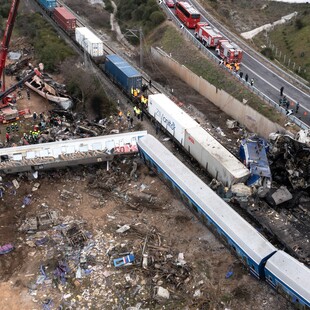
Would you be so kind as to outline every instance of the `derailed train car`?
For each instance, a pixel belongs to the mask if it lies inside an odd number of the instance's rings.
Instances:
[[[232,154],[185,112],[166,96],[162,94],[149,95],[147,111],[190,155],[213,177],[220,181],[226,186],[230,187],[233,184],[246,181],[250,175],[249,170]]]
[[[181,162],[166,148],[156,139],[150,135],[146,135],[138,140],[138,146],[141,156],[149,167],[157,173],[182,199],[189,207],[200,219],[204,223],[223,239],[230,248],[243,262],[254,276],[259,279],[264,280],[281,293],[287,297],[300,309],[310,309],[310,270],[305,266],[286,253],[277,249],[215,193]]]

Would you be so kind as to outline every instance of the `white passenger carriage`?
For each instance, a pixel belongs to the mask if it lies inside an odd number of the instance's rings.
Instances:
[[[310,272],[309,268],[304,265],[288,254],[282,251],[279,251],[269,259],[266,264],[265,271],[266,281],[273,287],[281,293],[285,295],[295,304],[301,309],[310,309]]]

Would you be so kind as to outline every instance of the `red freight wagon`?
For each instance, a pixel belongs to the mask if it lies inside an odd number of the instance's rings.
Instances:
[[[76,17],[64,7],[56,7],[53,14],[54,16],[54,18],[58,25],[66,31],[70,32],[74,32],[76,27]]]

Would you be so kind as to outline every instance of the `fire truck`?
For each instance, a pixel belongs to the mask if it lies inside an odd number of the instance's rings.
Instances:
[[[221,58],[222,58],[225,64],[230,64],[239,65],[241,62],[243,54],[243,51],[236,44],[232,43],[225,39],[221,40],[220,39],[216,48],[217,55]]]
[[[220,40],[224,38],[207,23],[203,22],[198,22],[200,23],[197,23],[195,28],[195,32],[194,34],[197,39],[201,41],[204,46],[211,47],[216,47],[219,41]]]

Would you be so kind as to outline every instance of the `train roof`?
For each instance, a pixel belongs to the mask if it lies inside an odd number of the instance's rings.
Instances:
[[[193,137],[199,144],[211,154],[213,158],[215,158],[222,164],[224,168],[228,171],[237,179],[241,179],[249,175],[249,170],[232,154],[224,147],[211,135],[207,131],[201,127],[197,128],[193,128],[187,129],[187,133]]]
[[[91,31],[86,27],[77,27],[76,30],[76,32],[80,33],[80,35],[84,36],[90,43],[94,44],[98,43],[102,43],[102,40],[98,37]]]
[[[309,307],[310,305],[310,269],[288,254],[280,250],[267,260],[266,269],[276,276],[279,280],[289,287],[294,291],[299,293],[301,297],[302,297],[308,302]]]
[[[71,12],[66,9],[66,7],[56,7],[54,11],[56,11],[60,13],[64,18],[68,20],[73,20],[77,18],[71,13]]]
[[[165,147],[156,139],[150,135],[146,135],[138,140],[138,146],[142,148],[170,177],[175,182],[186,192],[188,196],[200,206],[201,210],[211,218],[235,243],[239,245],[242,250],[258,264],[264,259],[276,251],[277,249],[270,243],[253,227],[246,221],[225,202],[215,193],[200,179],[193,173],[181,162]]]
[[[156,101],[157,106],[158,106],[167,114],[165,115],[170,115],[172,120],[178,122],[182,127],[184,129],[195,127],[200,127],[200,125],[188,114],[182,109],[178,106],[169,98],[165,95],[160,93],[161,94],[157,94],[149,95],[149,105],[152,105],[153,101]]]
[[[112,55],[107,55],[106,58],[107,59],[113,63],[123,72],[124,72],[127,77],[134,77],[141,76],[141,73],[138,71],[133,67],[125,60],[123,58],[116,54]]]

